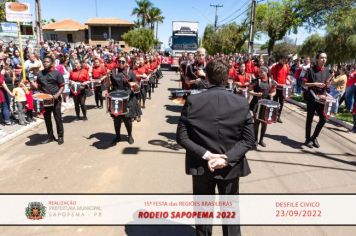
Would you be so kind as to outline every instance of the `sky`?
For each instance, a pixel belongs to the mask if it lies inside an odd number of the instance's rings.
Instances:
[[[168,47],[168,41],[172,31],[172,21],[199,21],[199,33],[202,38],[206,24],[214,24],[215,12],[215,8],[211,7],[210,4],[218,4],[224,6],[218,9],[218,24],[233,22],[240,23],[246,17],[248,4],[252,0],[161,0],[150,0],[154,5],[162,10],[165,19],[163,24],[159,24],[159,30],[158,37],[164,46]],[[42,6],[42,18],[48,20],[52,18],[58,21],[69,18],[84,23],[90,18],[96,17],[96,1],[97,7],[98,17],[116,17],[132,21],[136,20],[136,16],[131,16],[132,9],[136,6],[135,0],[62,0],[58,1],[54,0],[41,0]],[[299,46],[311,34],[301,27],[297,34],[287,35],[294,40],[296,39]],[[34,18],[34,0],[20,0],[20,2],[27,2],[31,4],[31,8]],[[268,39],[267,35],[256,41],[261,44]],[[324,32],[322,29],[317,32],[323,36]]]

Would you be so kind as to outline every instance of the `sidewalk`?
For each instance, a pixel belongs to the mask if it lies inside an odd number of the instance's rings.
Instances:
[[[0,145],[1,145],[11,140],[12,140],[20,135],[32,130],[36,129],[45,121],[41,118],[37,118],[36,122],[33,122],[25,126],[24,126],[17,124],[12,125],[8,126],[0,125]],[[67,107],[62,106],[62,114],[66,112],[66,111],[74,108],[74,104],[70,103],[69,103]]]

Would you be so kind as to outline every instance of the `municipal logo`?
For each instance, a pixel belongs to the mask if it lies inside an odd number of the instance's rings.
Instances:
[[[26,210],[25,214],[28,219],[35,220],[40,220],[44,218],[46,214],[46,207],[40,202],[33,202],[29,203],[26,209]]]

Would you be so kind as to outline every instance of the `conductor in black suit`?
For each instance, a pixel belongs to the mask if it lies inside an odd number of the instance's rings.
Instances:
[[[179,122],[177,132],[177,142],[186,149],[186,174],[192,175],[194,195],[205,194],[215,194],[215,187],[217,186],[219,194],[239,194],[239,178],[247,175],[251,172],[245,155],[255,144],[253,119],[249,111],[248,101],[242,96],[237,95],[230,92],[225,89],[225,85],[228,78],[229,70],[229,65],[219,59],[214,59],[207,64],[206,69],[206,76],[209,83],[209,87],[207,91],[189,96],[183,108]],[[223,225],[223,235],[240,235],[240,226],[236,225]],[[212,234],[212,226],[206,225],[196,225],[196,235],[206,236]]]

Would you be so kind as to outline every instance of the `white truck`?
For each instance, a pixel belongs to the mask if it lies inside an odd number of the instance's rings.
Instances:
[[[178,70],[179,66],[179,59],[183,52],[184,53],[192,52],[195,53],[198,48],[198,30],[199,22],[187,21],[172,21],[172,35],[170,38],[170,45],[172,52],[173,61],[171,65],[171,70]]]

